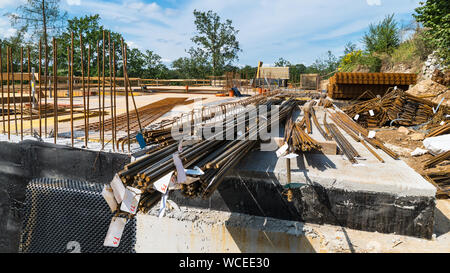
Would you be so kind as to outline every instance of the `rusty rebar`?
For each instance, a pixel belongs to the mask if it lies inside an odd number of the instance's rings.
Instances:
[[[72,31],[71,34],[71,53],[70,60],[71,58],[70,67],[70,80],[71,84],[70,85],[70,109],[71,137],[71,144],[73,148],[74,146],[74,136],[73,117],[73,64],[74,44],[74,36]]]
[[[42,82],[42,42],[40,39],[39,44],[39,69],[38,67],[39,73],[39,92],[37,92],[38,94],[38,110],[39,128],[39,137],[42,137],[42,130],[41,111],[41,100]]]
[[[12,78],[11,78],[13,97],[13,101],[14,115],[15,133],[18,137],[18,128],[17,117],[16,98],[14,72],[14,65],[12,52],[12,48],[11,47],[9,48],[10,60],[11,74]]]
[[[113,121],[114,126],[113,128],[114,140],[117,142],[116,136],[117,138],[116,131],[117,121],[117,117],[116,106],[117,108],[116,99],[116,72],[115,61],[116,63],[115,56],[115,44],[113,41],[113,76],[114,80],[113,85],[113,92],[114,116],[114,123]],[[113,144],[113,148],[114,150],[114,146]]]
[[[90,108],[90,63],[91,49],[91,45],[89,42],[88,50],[87,69],[88,82],[87,91],[87,117],[86,124],[88,128],[89,126]],[[89,133],[89,129],[88,129],[84,132],[86,132],[85,139],[86,137],[86,141],[88,144]],[[87,149],[87,146],[86,147]]]
[[[33,120],[32,115],[33,103],[34,99],[32,99],[32,84],[31,77],[32,79],[31,72],[31,58],[30,49],[29,46],[27,51],[28,63],[28,75],[29,93],[30,111],[30,135],[33,135]]]
[[[114,130],[115,126],[114,121],[113,100],[112,81],[112,68],[111,49],[111,34],[112,33],[108,32],[108,41],[109,61],[109,69],[110,89],[110,109],[111,113],[110,113],[112,121],[112,129],[111,133],[113,152],[115,149],[115,141]]]
[[[126,44],[123,43],[123,38],[121,39],[122,51],[123,62],[124,78],[124,82],[126,98],[126,104],[127,124],[127,134],[128,150],[130,153],[130,130],[129,115],[129,111],[128,92],[128,83],[126,79],[127,71],[127,62],[126,53],[127,49],[126,48]]]
[[[21,60],[20,69],[21,70],[20,75],[20,113],[21,135],[21,140],[23,140],[23,47],[21,47],[21,51],[20,52],[21,56]]]
[[[100,109],[99,120],[100,127],[102,122],[102,117],[101,113],[102,113],[101,103],[101,99],[100,80],[100,53],[99,46],[99,42],[97,39],[97,79],[98,97],[98,109]],[[100,140],[102,141],[102,131],[100,128],[99,132],[100,136]]]
[[[55,38],[53,36],[53,63],[54,89],[54,130],[53,128],[54,134],[54,142],[56,145],[57,140],[58,130],[58,99],[57,78],[57,42]]]
[[[45,121],[44,127],[45,135],[47,138],[47,111],[48,107],[47,102],[47,96],[48,74],[48,49],[47,40],[45,40],[45,64],[44,87],[44,102],[45,108],[44,115]]]
[[[82,82],[83,102],[83,109],[84,119],[84,123],[86,127],[87,128],[87,117],[86,104],[85,85],[84,66],[84,55],[83,57],[84,51],[84,47],[82,38],[82,34],[80,32],[80,46],[81,60],[81,64]],[[85,145],[87,149],[88,145],[88,144],[86,136],[87,134],[87,129],[85,131]]]
[[[102,43],[102,129],[103,133],[102,142],[102,150],[104,149],[105,141],[105,130],[104,126],[105,118],[105,30],[103,30]]]
[[[8,140],[10,140],[10,119],[10,77],[9,73],[10,75],[9,69],[10,71],[9,64],[10,66],[9,57],[9,47],[5,48],[7,49],[7,89],[8,93],[7,98],[7,103],[8,121],[8,127],[7,125],[8,131]]]
[[[3,77],[3,70],[2,53],[2,49],[3,45],[1,43],[0,46],[0,74],[1,90],[2,108],[2,116],[3,132],[4,135],[6,128],[5,122],[5,118],[4,109],[5,111],[4,102],[4,94]]]

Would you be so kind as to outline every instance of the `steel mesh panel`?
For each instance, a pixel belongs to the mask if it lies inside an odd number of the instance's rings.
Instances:
[[[119,247],[115,248],[102,246],[113,215],[101,194],[103,185],[78,181],[42,178],[32,180],[28,185],[26,191],[26,201],[23,213],[23,227],[21,236],[20,251],[28,253],[51,253],[72,252],[68,248],[68,243],[73,241],[79,243],[81,253],[114,253],[133,252],[136,238],[136,219],[129,220],[125,228]]]

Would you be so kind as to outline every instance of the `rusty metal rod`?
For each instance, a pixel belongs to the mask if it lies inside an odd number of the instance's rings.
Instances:
[[[127,49],[126,48],[126,44],[124,45],[123,41],[123,37],[121,40],[122,50],[123,64],[124,76],[124,80],[126,99],[126,104],[127,124],[127,134],[128,150],[130,153],[130,130],[129,115],[129,111],[128,92],[128,86],[127,88],[128,83],[126,79],[127,71],[127,62],[126,53]],[[125,45],[125,49],[124,47]]]
[[[58,102],[57,81],[57,42],[54,36],[53,39],[53,66],[54,86],[54,130],[53,128],[54,134],[54,142],[56,145],[57,140],[58,130]]]
[[[99,42],[97,39],[97,79],[98,97],[98,109],[100,109],[99,121],[100,127],[102,123],[102,114],[101,101],[100,78],[100,53],[99,46]],[[99,131],[100,136],[100,140],[103,141],[102,132],[101,128]]]
[[[88,50],[87,69],[87,74],[88,80],[87,78],[88,83],[87,90],[87,116],[86,125],[89,129],[89,124],[90,102],[90,63],[91,49],[91,45],[89,42]],[[86,132],[85,139],[86,137],[86,143],[88,143],[89,134],[89,130],[88,128],[85,132]],[[87,149],[87,146],[86,147]]]
[[[31,60],[30,49],[29,46],[27,50],[28,64],[28,76],[29,82],[28,80],[29,88],[29,93],[30,111],[30,135],[33,135],[33,123],[32,112],[34,99],[32,99],[32,89],[31,70]]]
[[[105,130],[104,126],[105,118],[105,30],[103,30],[102,43],[102,115],[102,133],[103,131],[102,138],[102,149],[104,149],[105,141]]]
[[[80,46],[81,60],[81,64],[82,82],[83,102],[83,106],[84,122],[85,127],[87,124],[87,119],[86,104],[85,85],[84,66],[84,55],[83,57],[84,51],[84,47],[83,42],[82,35],[80,32],[79,36],[80,40]],[[85,131],[85,143],[86,149],[88,145],[86,136],[87,134],[87,128]]]
[[[70,67],[70,109],[71,137],[71,144],[73,148],[74,146],[74,136],[73,117],[73,64],[74,44],[74,36],[72,31],[71,33],[71,53],[70,60],[71,58]]]
[[[17,116],[16,101],[15,88],[14,69],[14,65],[12,52],[12,48],[10,46],[9,50],[10,58],[11,75],[12,77],[11,81],[12,85],[13,98],[14,102],[13,101],[14,115],[15,133],[17,136],[18,134],[18,129]]]
[[[7,98],[7,103],[8,121],[8,127],[7,125],[8,131],[8,140],[10,140],[10,119],[10,77],[9,73],[10,75],[9,69],[10,71],[9,64],[10,66],[9,57],[9,47],[5,48],[7,49],[7,89],[8,93]]]
[[[112,67],[111,48],[111,34],[112,33],[108,32],[108,41],[109,61],[109,69],[110,89],[110,109],[111,113],[110,113],[113,124],[111,132],[112,143],[113,151],[115,150],[115,139],[114,130],[115,126],[114,121],[113,100],[112,81]]]
[[[46,138],[47,136],[47,112],[48,108],[47,101],[47,97],[48,73],[48,48],[47,41],[44,46],[45,46],[45,61],[45,65],[44,69],[45,73],[44,78],[44,103],[45,107],[44,116],[44,128]]]
[[[41,111],[41,100],[42,82],[42,42],[40,39],[39,44],[39,69],[38,67],[39,73],[39,92],[37,92],[38,94],[38,110],[39,128],[39,137],[42,137],[42,130]]]
[[[117,143],[116,125],[117,127],[117,114],[116,109],[117,105],[116,100],[116,72],[115,61],[116,63],[115,56],[115,44],[113,41],[113,76],[114,80],[113,85],[113,94],[114,114],[113,131],[114,137],[114,139]],[[114,148],[114,145],[113,146]]]
[[[2,53],[2,49],[3,45],[1,43],[0,46],[0,75],[1,89],[2,107],[2,118],[3,130],[3,134],[4,134],[6,129],[5,120],[5,116],[4,111],[5,113],[4,100],[4,94],[3,77],[3,70]]]
[[[21,58],[20,70],[21,68],[20,77],[20,114],[20,118],[21,130],[20,128],[21,134],[21,140],[23,140],[23,47],[21,47],[21,52],[20,50]]]

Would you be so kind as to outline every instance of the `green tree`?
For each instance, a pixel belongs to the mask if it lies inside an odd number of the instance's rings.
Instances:
[[[172,67],[176,72],[178,78],[205,78],[211,73],[212,69],[208,59],[208,54],[200,48],[196,50],[192,48],[188,51],[189,57],[185,57],[179,58],[172,62]]]
[[[329,74],[335,71],[336,71],[339,65],[339,61],[335,55],[333,55],[331,51],[328,51],[326,57],[322,58],[322,57],[315,60],[313,64],[307,69],[308,72],[313,73],[318,73],[324,76],[332,76]]]
[[[450,1],[440,0],[428,0],[425,2],[420,2],[421,6],[415,9],[416,14],[413,15],[417,21],[423,24],[426,29],[425,34],[429,41],[437,50],[438,55],[442,58],[445,64],[450,65]]]
[[[65,30],[58,38],[58,64],[62,69],[63,73],[67,74],[67,47],[71,47],[71,33],[74,33],[74,71],[77,76],[81,75],[81,64],[80,60],[81,56],[80,39],[80,34],[82,35],[84,55],[83,61],[85,69],[87,69],[87,57],[89,44],[91,47],[91,68],[90,66],[91,75],[98,75],[97,70],[97,41],[99,41],[100,57],[100,65],[102,66],[103,32],[105,29],[105,69],[108,70],[109,65],[109,60],[108,35],[110,32],[111,38],[111,52],[112,50],[112,44],[114,43],[116,57],[116,76],[123,76],[123,71],[122,66],[118,66],[119,62],[117,60],[121,59],[122,54],[121,41],[122,37],[121,34],[113,32],[103,27],[100,23],[100,17],[97,13],[96,15],[86,15],[82,17],[75,17],[67,21],[67,26]],[[130,62],[130,57],[128,54],[128,59]],[[108,71],[104,72],[108,76]]]
[[[238,52],[241,51],[239,44],[236,38],[236,36],[239,31],[232,26],[232,21],[228,19],[222,22],[220,17],[212,11],[204,12],[194,10],[195,21],[194,21],[198,33],[191,40],[199,47],[195,50],[202,49],[202,55],[208,59],[211,64],[213,75],[218,75],[222,73],[224,66],[238,59]]]
[[[376,25],[372,24],[369,25],[369,29],[363,37],[362,41],[365,46],[367,51],[371,53],[386,53],[390,54],[393,50],[399,46],[400,42],[400,31],[397,23],[394,19],[394,14],[385,17],[385,19]]]
[[[161,58],[162,57],[150,50],[146,50],[144,56],[144,60],[145,58],[143,77],[146,78],[166,78],[168,75],[168,68],[161,62]]]
[[[277,60],[279,61],[276,61],[274,65],[276,66],[274,67],[286,67],[291,66],[291,63],[283,58],[282,57]]]

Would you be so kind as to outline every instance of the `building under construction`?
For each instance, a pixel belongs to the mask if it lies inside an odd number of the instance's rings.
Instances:
[[[110,43],[108,32],[95,48],[72,44],[69,48],[59,48],[56,40],[51,44],[51,57],[44,59],[41,53],[34,60],[26,48],[0,47],[1,86],[0,203],[0,252],[319,252],[328,251],[322,240],[347,246],[350,250],[358,247],[345,234],[347,230],[383,236],[406,236],[432,245],[432,251],[449,252],[448,240],[431,240],[443,230],[435,230],[436,198],[448,198],[450,173],[448,169],[449,151],[443,150],[428,160],[420,174],[405,163],[398,151],[379,137],[377,129],[388,126],[420,126],[432,139],[449,133],[448,108],[404,92],[416,81],[415,75],[380,73],[337,73],[330,79],[327,93],[321,92],[319,75],[306,75],[300,88],[288,88],[289,71],[262,69],[255,79],[246,79],[238,75],[226,75],[222,78],[169,80],[128,78],[126,45]],[[67,50],[68,60],[58,60],[58,51]],[[391,237],[381,237],[391,240],[389,252],[398,249]],[[118,62],[122,63],[122,77],[118,77]],[[74,50],[82,52],[79,60],[74,59]],[[68,75],[59,75],[63,69]]]

